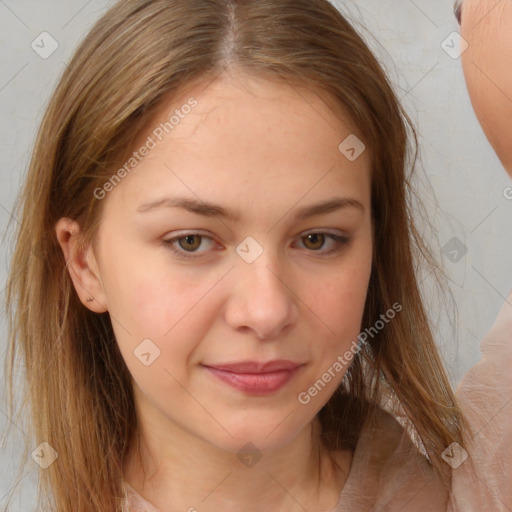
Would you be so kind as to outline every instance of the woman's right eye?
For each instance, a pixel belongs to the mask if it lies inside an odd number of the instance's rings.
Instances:
[[[211,238],[207,237],[206,235],[194,233],[187,233],[187,234],[178,236],[168,239],[163,240],[163,244],[170,247],[173,252],[177,254],[181,257],[192,258],[199,257],[192,254],[199,251],[195,250],[201,246],[201,241],[204,239],[212,241]],[[177,241],[182,250],[176,249],[175,245]]]

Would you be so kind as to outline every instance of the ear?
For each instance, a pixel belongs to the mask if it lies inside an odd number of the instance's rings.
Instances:
[[[66,262],[66,266],[68,270],[76,291],[82,303],[90,310],[97,313],[102,313],[107,311],[106,299],[95,255],[91,244],[84,248],[80,248],[79,243],[80,226],[77,222],[69,218],[62,218],[56,223],[55,227],[57,238],[65,257]]]

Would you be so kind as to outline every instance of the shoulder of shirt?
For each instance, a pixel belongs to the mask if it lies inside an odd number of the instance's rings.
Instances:
[[[429,503],[431,511],[446,511],[449,493],[427,458],[421,451],[408,428],[389,412],[381,407],[375,406],[373,421],[366,424],[361,431],[354,454],[348,478],[340,497],[339,505],[331,512],[340,512],[366,510],[399,510],[403,509],[409,512],[425,511],[425,503]]]
[[[465,462],[453,474],[453,484],[454,494],[459,504],[459,509],[463,509],[471,504],[475,510],[491,510],[495,511],[512,510],[512,487],[510,479],[512,472],[512,401],[512,293],[510,293],[500,310],[492,326],[482,340],[480,346],[482,354],[481,360],[469,369],[459,384],[456,395],[473,432],[469,436]]]

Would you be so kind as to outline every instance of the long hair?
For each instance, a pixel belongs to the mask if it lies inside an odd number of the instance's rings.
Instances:
[[[399,409],[413,426],[433,469],[448,483],[449,473],[440,453],[454,441],[464,446],[466,423],[450,385],[430,329],[415,273],[416,262],[434,263],[413,222],[408,169],[412,155],[409,133],[417,144],[416,135],[378,62],[356,31],[327,0],[123,0],[116,3],[93,27],[68,65],[48,105],[36,141],[27,176],[17,204],[16,216],[20,222],[5,295],[10,331],[6,373],[9,387],[9,413],[13,418],[14,367],[18,356],[24,365],[24,394],[30,406],[31,434],[38,444],[46,441],[58,455],[57,461],[40,472],[41,488],[52,512],[118,511],[124,461],[138,431],[130,374],[118,349],[108,313],[95,314],[82,305],[74,289],[53,227],[62,216],[79,221],[85,244],[94,240],[102,205],[93,192],[110,178],[119,155],[131,145],[147,120],[157,112],[163,101],[198,83],[214,80],[230,65],[254,76],[296,84],[333,99],[358,129],[371,156],[374,256],[362,329],[372,326],[396,302],[403,310],[358,351],[343,382],[319,413],[323,429],[323,441],[331,450],[354,447],[364,422],[371,422],[382,399],[392,395]]]

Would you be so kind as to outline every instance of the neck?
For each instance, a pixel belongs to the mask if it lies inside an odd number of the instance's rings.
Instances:
[[[272,452],[265,452],[257,462],[248,458],[245,464],[235,455],[183,431],[161,433],[147,425],[141,425],[139,448],[133,445],[125,466],[124,479],[131,485],[147,500],[163,512],[188,511],[212,512],[219,510],[230,512],[242,510],[249,512],[271,511],[302,512],[306,510],[331,510],[339,500],[339,495],[345,483],[351,461],[351,453],[343,451],[329,453],[320,441],[321,426],[317,417],[286,446]]]

